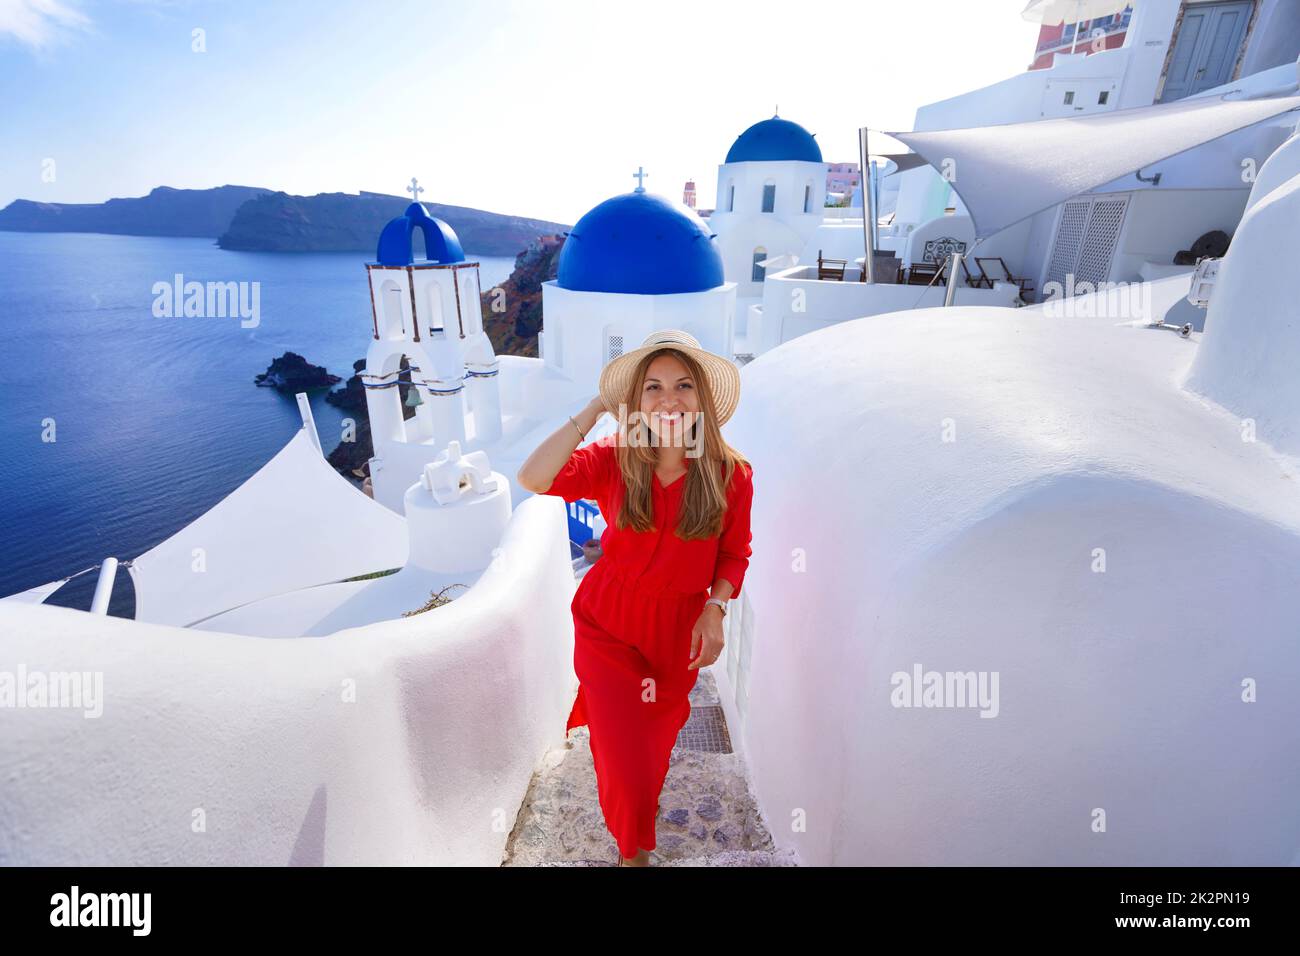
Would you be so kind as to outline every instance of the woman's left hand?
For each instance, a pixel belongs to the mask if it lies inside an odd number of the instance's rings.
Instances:
[[[695,669],[710,665],[718,659],[724,647],[724,638],[722,622],[723,614],[715,603],[705,606],[694,626],[692,632],[691,654],[692,660],[687,669]]]

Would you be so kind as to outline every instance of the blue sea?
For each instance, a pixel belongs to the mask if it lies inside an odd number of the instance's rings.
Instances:
[[[302,423],[294,398],[253,384],[274,358],[290,350],[346,380],[371,339],[371,308],[362,253],[252,253],[223,251],[211,240],[72,234],[0,233],[0,468],[2,547],[0,551],[0,597],[65,577],[110,557],[134,558],[184,526],[236,488],[290,440]],[[176,273],[187,281],[260,283],[260,323],[250,329],[235,317],[154,317],[154,283],[173,283]],[[344,415],[317,392],[310,401],[326,454],[337,444]],[[94,571],[70,582],[46,603],[87,610],[96,579]],[[505,279],[513,267],[513,258],[468,256],[479,260],[484,290]],[[128,616],[134,612],[129,574],[121,569],[109,613]],[[50,418],[55,441],[45,441]]]

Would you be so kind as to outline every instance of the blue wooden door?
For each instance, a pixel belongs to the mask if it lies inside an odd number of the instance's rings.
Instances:
[[[1177,100],[1229,82],[1252,11],[1252,0],[1232,0],[1228,2],[1200,4],[1186,7],[1160,102]]]

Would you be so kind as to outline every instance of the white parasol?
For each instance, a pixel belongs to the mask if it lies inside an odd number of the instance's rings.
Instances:
[[[1030,0],[1022,14],[1023,19],[1050,25],[1066,22],[1075,23],[1120,12],[1130,5],[1131,0]]]

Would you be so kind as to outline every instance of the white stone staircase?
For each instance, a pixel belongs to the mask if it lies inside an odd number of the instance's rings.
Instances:
[[[796,855],[776,849],[750,791],[742,758],[732,749],[711,673],[703,670],[690,697],[692,713],[671,754],[669,770],[660,799],[661,809],[656,824],[656,849],[651,852],[651,866],[798,866]],[[532,781],[508,841],[503,866],[616,866],[619,852],[604,823],[598,801],[587,727],[578,727],[570,733],[568,743],[548,753]]]

